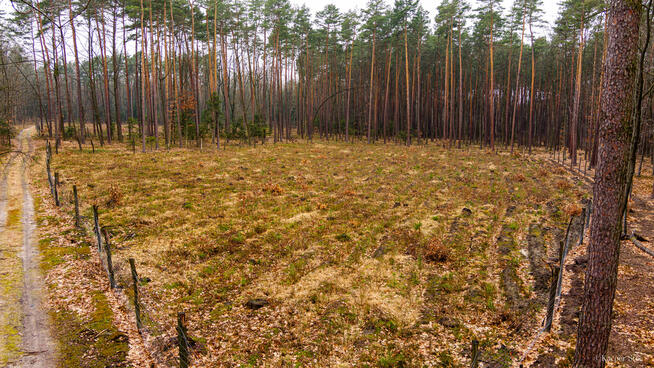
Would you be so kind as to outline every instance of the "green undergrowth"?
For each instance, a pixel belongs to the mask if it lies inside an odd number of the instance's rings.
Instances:
[[[113,315],[105,295],[100,291],[96,291],[91,294],[93,311],[88,319],[82,318],[73,311],[66,309],[50,312],[57,342],[58,359],[57,367],[69,367],[100,368],[107,367],[127,367],[128,337],[113,326]]]

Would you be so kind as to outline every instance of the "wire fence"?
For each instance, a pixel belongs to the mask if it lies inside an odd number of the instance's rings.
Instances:
[[[529,343],[521,358],[520,362],[524,361],[535,345],[540,339],[543,334],[551,331],[556,313],[561,302],[562,294],[562,284],[569,253],[574,249],[582,245],[584,240],[584,235],[590,224],[592,212],[592,201],[588,200],[582,203],[584,206],[580,214],[571,216],[567,228],[564,239],[560,244],[557,263],[551,266],[551,282],[548,295],[548,300],[546,313],[541,322],[540,327]]]
[[[99,205],[86,205],[78,196],[77,185],[65,185],[59,172],[51,172],[52,149],[49,140],[46,145],[46,171],[50,192],[54,202],[60,211],[72,217],[77,227],[94,245],[98,259],[104,270],[112,292],[134,318],[135,325],[146,349],[155,366],[188,368],[193,360],[196,344],[188,335],[185,313],[180,311],[175,324],[163,321],[155,315],[155,299],[148,288],[143,286],[150,280],[139,276],[136,261],[132,258],[126,259],[116,255],[110,229],[101,225],[99,218]]]

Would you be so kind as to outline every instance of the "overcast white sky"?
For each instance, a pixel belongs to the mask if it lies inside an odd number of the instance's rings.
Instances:
[[[305,4],[312,10],[313,14],[322,9],[329,4],[333,4],[342,11],[356,9],[361,9],[365,7],[368,0],[290,0],[291,3],[300,5]],[[543,0],[544,20],[548,23],[540,33],[548,34],[550,29],[557,17],[559,7],[558,0]],[[422,7],[429,12],[432,20],[436,14],[436,8],[443,0],[419,0]],[[509,10],[514,0],[502,0],[504,9]],[[476,0],[470,0],[471,9],[475,9],[478,5]],[[385,0],[389,4],[393,5],[393,0]]]

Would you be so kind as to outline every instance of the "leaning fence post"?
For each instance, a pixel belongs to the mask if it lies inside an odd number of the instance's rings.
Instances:
[[[93,207],[94,227],[94,231],[96,235],[97,240],[98,252],[102,254],[102,241],[99,224],[98,211],[98,206],[93,204],[92,209]]]
[[[50,159],[48,156],[46,159],[46,170],[48,178],[49,187],[50,187],[51,194],[53,197],[53,199],[55,195],[54,192],[54,185],[52,176],[51,172],[50,163]]]
[[[80,227],[79,220],[79,205],[78,198],[77,189],[76,185],[73,185],[74,207],[75,205],[75,225],[78,229]]]
[[[138,292],[138,277],[135,266],[135,262],[133,258],[129,258],[129,262],[130,266],[132,279],[133,283],[134,301],[135,311],[136,322],[139,333],[141,332],[142,325],[140,315],[140,310]]]
[[[544,329],[545,332],[550,332],[553,320],[556,297],[557,292],[558,280],[560,271],[560,267],[556,266],[552,266],[552,280],[549,292],[549,297],[548,306],[545,324]]]
[[[565,243],[560,243],[559,256],[559,266],[562,270],[565,265],[565,259],[569,250],[570,232],[574,218],[574,216],[572,216],[569,222],[566,233],[565,238]],[[558,277],[557,286],[557,295],[559,290],[561,290],[562,280],[562,272],[560,272]]]
[[[583,242],[586,225],[586,213],[587,209],[585,206],[582,210],[582,213],[579,215],[581,218],[582,223],[581,230],[580,238],[578,243],[577,246],[581,245]]]
[[[116,287],[115,282],[113,269],[111,256],[111,252],[108,232],[107,232],[106,228],[102,228],[105,238],[105,247],[107,262],[107,268],[109,276],[110,286],[113,290]]]
[[[177,328],[178,337],[179,357],[179,364],[180,368],[188,368],[189,364],[189,351],[187,341],[187,330],[184,324],[186,319],[184,312],[178,312],[178,316],[177,321],[178,321]]]
[[[478,340],[474,339],[472,341],[471,362],[470,368],[477,368],[478,366],[479,355],[478,344],[479,344]]]
[[[586,218],[585,225],[587,228],[590,224],[592,209],[592,200],[590,200],[587,205]]]
[[[60,203],[58,193],[58,189],[57,189],[59,181],[59,173],[57,172],[55,172],[54,187],[54,197],[56,206],[59,207],[60,205]]]

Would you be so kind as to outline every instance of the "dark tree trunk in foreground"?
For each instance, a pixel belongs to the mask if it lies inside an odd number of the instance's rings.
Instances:
[[[584,301],[580,317],[575,360],[575,367],[603,367],[611,328],[611,316],[616,287],[620,245],[621,219],[624,208],[625,190],[632,132],[633,93],[637,66],[639,27],[641,12],[641,3],[628,0],[611,0],[608,18],[608,39],[599,142],[599,161],[595,177],[594,194],[594,215],[590,233],[589,258],[585,281]]]

